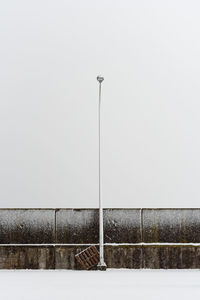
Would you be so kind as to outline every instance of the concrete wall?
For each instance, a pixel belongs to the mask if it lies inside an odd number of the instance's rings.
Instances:
[[[104,218],[105,260],[109,268],[200,268],[200,209],[104,209]],[[89,244],[98,244],[98,209],[0,209],[0,268],[3,269],[56,269],[81,269],[74,259],[75,254],[86,248]]]

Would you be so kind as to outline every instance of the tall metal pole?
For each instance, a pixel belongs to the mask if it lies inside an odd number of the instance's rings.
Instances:
[[[97,79],[99,83],[99,97],[98,116],[98,127],[99,147],[99,244],[100,260],[98,264],[98,269],[101,270],[106,270],[106,265],[104,261],[104,240],[103,221],[103,211],[101,193],[101,83],[102,83],[104,79],[102,76],[98,76]]]

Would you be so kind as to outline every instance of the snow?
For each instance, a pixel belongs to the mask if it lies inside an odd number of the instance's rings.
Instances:
[[[150,299],[154,300],[159,299],[165,300],[178,299],[186,299],[195,297],[199,298],[200,292],[200,270],[118,270],[96,271],[44,271],[39,270],[35,271],[25,270],[20,271],[14,270],[0,270],[0,293],[1,299],[8,300],[34,300],[39,299],[43,300],[62,299],[78,300],[103,299],[141,299]]]
[[[163,243],[159,242],[149,243],[142,242],[138,243],[104,243],[104,246],[146,246],[194,246],[199,247],[200,245],[200,243],[186,243],[188,242],[182,243],[171,243],[165,242]],[[42,243],[38,244],[34,243],[35,244],[26,243],[28,244],[12,243],[6,244],[0,244],[0,247],[5,246],[12,246],[16,247],[18,246],[22,247],[22,246],[26,247],[29,246],[33,247],[33,246],[37,247],[48,246],[48,247],[52,246],[56,247],[57,246],[70,246],[68,247],[75,246],[89,246],[93,245],[98,247],[99,243],[94,244],[88,243],[46,243]]]

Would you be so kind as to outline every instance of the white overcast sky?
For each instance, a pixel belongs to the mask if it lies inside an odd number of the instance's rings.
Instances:
[[[0,207],[98,207],[98,139],[97,132],[98,84],[95,77],[99,74],[104,74],[102,108],[102,196],[105,207],[200,207],[200,1],[171,0],[167,1],[105,0],[98,1],[94,0],[9,0],[0,2]]]

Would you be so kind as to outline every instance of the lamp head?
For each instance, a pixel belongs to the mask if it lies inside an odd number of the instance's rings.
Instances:
[[[99,82],[100,83],[102,83],[104,79],[100,74],[99,76],[98,74],[97,79]]]

